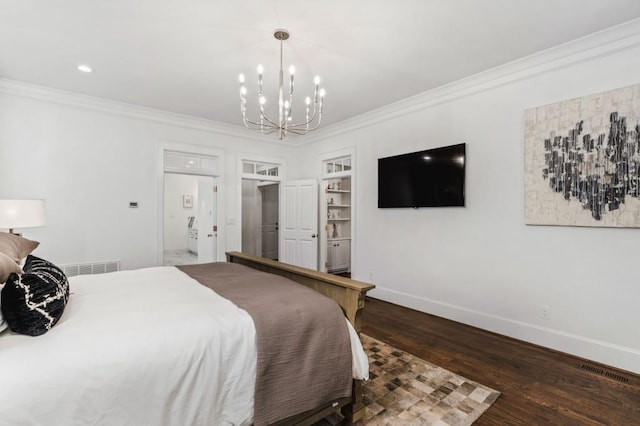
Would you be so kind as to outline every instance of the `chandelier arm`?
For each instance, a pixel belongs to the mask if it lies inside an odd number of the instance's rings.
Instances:
[[[299,124],[296,126],[304,126],[306,127],[306,128],[302,130],[311,131],[312,131],[318,128],[321,123],[322,114],[321,113],[318,115],[318,119],[315,125],[314,125],[307,127],[307,125],[312,124],[313,119],[308,122]],[[293,127],[297,130],[301,130],[299,128],[295,127]]]
[[[309,125],[313,123],[316,117],[317,112],[314,107],[314,109],[313,113],[311,117],[308,121],[292,124],[288,127],[293,128],[298,128],[300,127]]]
[[[276,127],[277,128],[282,127],[279,125],[275,122],[269,119],[264,113],[264,111],[262,107],[260,109],[260,116],[270,124],[270,126]]]
[[[253,130],[258,130],[262,131],[265,124],[261,123],[255,122],[247,118],[246,111],[246,97],[244,97],[242,93],[241,96],[241,111],[242,115],[243,123],[248,129]],[[252,125],[256,127],[254,127],[250,126]]]
[[[314,121],[317,114],[318,110],[317,94],[313,96],[317,97],[313,104],[313,110],[311,118],[306,121],[302,125],[308,126]],[[317,93],[318,87],[317,84],[314,91]]]
[[[300,123],[294,124],[289,126],[289,129],[293,129],[300,130],[311,129],[309,128],[313,127],[308,125],[312,123],[310,122],[308,123]]]
[[[277,131],[278,129],[279,128],[268,127],[269,130],[267,131],[262,130],[261,133],[265,135],[268,135],[273,133]]]
[[[261,133],[265,135],[268,135],[277,131],[279,129],[278,128],[271,126],[266,126],[260,127],[260,125],[256,123],[254,123],[257,127],[253,127],[245,125],[248,129],[253,130],[259,131]]]
[[[290,128],[289,131],[296,134],[301,135],[303,135],[315,130],[318,128],[320,123],[318,121],[315,126],[306,128],[307,127],[299,128]]]
[[[242,119],[246,127],[252,130],[257,130],[266,135],[273,133],[281,129],[281,127],[274,123],[265,116],[264,117],[268,123],[266,124],[250,120],[246,116]]]
[[[242,120],[244,122],[246,127],[251,129],[254,130],[262,130],[262,128],[275,128],[276,126],[269,125],[265,125],[258,122],[253,121],[246,118]],[[250,127],[249,124],[255,126],[257,127]]]
[[[289,108],[287,109],[287,113],[285,119],[285,123],[287,123],[291,116],[291,113],[293,109],[293,102],[294,82],[294,78],[292,73],[291,75],[290,81],[289,100]]]
[[[312,131],[318,128],[320,124],[320,122],[319,120],[312,126],[307,127],[306,124],[304,126],[294,127],[289,127],[290,132],[291,131],[304,131],[305,133],[311,131]]]
[[[290,127],[289,120],[291,117],[292,108],[293,104],[292,105],[293,101],[292,97],[290,94],[289,103],[289,108],[287,109],[285,119],[283,125],[286,128]]]
[[[309,128],[309,132],[310,131],[317,129],[320,126],[321,122],[322,115],[320,114],[318,118],[318,120],[314,127]]]

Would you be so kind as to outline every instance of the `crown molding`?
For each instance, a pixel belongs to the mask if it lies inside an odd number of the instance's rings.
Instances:
[[[0,93],[15,96],[28,98],[73,107],[87,109],[104,113],[190,129],[203,131],[248,140],[281,145],[294,145],[290,142],[276,141],[265,136],[248,131],[244,127],[231,125],[201,118],[151,108],[77,93],[32,84],[4,78],[0,78]]]
[[[542,51],[534,54],[433,89],[328,126],[318,129],[314,134],[299,138],[293,137],[284,141],[275,141],[269,137],[247,131],[243,127],[161,110],[31,84],[18,81],[0,78],[0,93],[24,97],[123,116],[196,130],[200,130],[253,141],[292,146],[301,146],[317,142],[375,124],[403,116],[463,97],[521,80],[640,46],[640,18],[639,18]]]
[[[463,97],[577,64],[613,54],[640,46],[640,18],[639,18],[536,53],[528,56],[490,69],[376,109],[321,129],[298,145],[304,145],[317,142],[375,124],[400,117]]]

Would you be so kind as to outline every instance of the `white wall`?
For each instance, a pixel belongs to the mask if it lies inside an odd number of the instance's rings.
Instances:
[[[232,130],[203,121],[112,102],[0,80],[0,198],[46,198],[47,227],[22,230],[24,235],[42,242],[36,254],[59,264],[121,259],[124,270],[158,264],[160,240],[162,169],[160,147],[170,141],[173,147],[192,145],[218,149],[222,154],[223,175],[218,180],[220,201],[225,205],[219,228],[224,250],[219,249],[218,258],[224,260],[224,251],[240,249],[240,226],[239,207],[240,181],[237,166],[239,154],[288,158],[288,147],[277,141],[273,143],[233,135],[254,135],[246,129]],[[139,209],[129,209],[129,201],[138,201]]]
[[[327,131],[319,139],[298,149],[295,178],[310,178],[308,170],[318,170],[321,154],[348,147],[356,146],[357,197],[354,278],[375,283],[378,287],[371,294],[379,298],[640,373],[640,345],[639,318],[640,283],[636,269],[640,229],[628,229],[525,226],[523,202],[523,111],[528,108],[640,82],[640,50],[636,37],[622,50],[616,44],[607,51],[594,52],[589,60],[582,59],[586,52],[573,46],[573,64],[567,64],[569,57],[557,54],[554,62],[543,62],[552,54],[547,52],[537,60],[529,59],[526,71],[518,64],[509,65],[521,73],[505,73],[506,67],[415,99],[357,118]],[[377,158],[463,142],[467,143],[467,206],[463,208],[377,209]],[[540,319],[541,306],[550,306],[551,320]],[[543,67],[547,72],[537,73],[535,66]]]
[[[164,173],[164,250],[188,250],[188,218],[192,216],[197,217],[198,195],[198,176],[170,173]],[[184,207],[183,200],[183,195],[191,195],[193,198],[193,207],[189,208]]]

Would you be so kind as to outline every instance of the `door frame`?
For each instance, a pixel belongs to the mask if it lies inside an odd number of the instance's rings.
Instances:
[[[216,179],[218,191],[217,194],[217,204],[216,208],[218,225],[218,235],[216,249],[216,253],[217,261],[225,261],[226,227],[219,224],[226,224],[226,218],[224,205],[225,183],[225,163],[224,150],[218,148],[164,139],[159,139],[157,147],[156,174],[157,196],[157,221],[156,242],[155,246],[157,249],[156,262],[158,266],[162,266],[164,262],[164,177],[165,170],[164,161],[164,156],[166,151],[183,153],[189,155],[215,157],[217,160],[217,170],[213,173],[205,173],[199,170],[192,172],[182,170],[178,173],[206,176],[212,176]]]
[[[324,180],[348,175],[351,180],[351,228],[350,251],[350,268],[352,276],[355,276],[356,268],[356,222],[357,218],[356,214],[357,206],[357,182],[356,175],[357,171],[356,162],[356,146],[324,153],[320,156],[319,161],[320,173],[319,173],[321,185],[326,181]],[[348,173],[339,173],[328,175],[324,168],[325,162],[347,156],[351,157],[351,171]],[[319,261],[319,270],[326,271],[324,265],[327,260],[327,234],[325,229],[321,227],[319,229],[320,236]],[[323,202],[323,192],[321,186],[319,192],[319,220],[320,224],[326,223],[326,207]]]
[[[207,263],[213,261],[217,261],[218,257],[217,250],[217,241],[218,237],[217,226],[217,206],[218,202],[217,198],[217,179],[215,176],[203,175],[198,175],[198,192],[197,219],[198,241],[197,245],[198,253],[197,252],[198,263]],[[211,216],[211,221],[203,220],[203,198],[210,197],[212,207],[210,211]],[[213,250],[213,256],[204,256],[205,250]],[[215,244],[211,244],[205,240],[209,238],[214,238]],[[210,223],[211,227],[207,227]]]
[[[240,247],[242,240],[242,179],[253,180],[260,180],[264,181],[277,182],[279,187],[279,194],[278,210],[279,223],[282,223],[282,212],[283,206],[282,202],[283,194],[283,183],[286,178],[286,159],[279,157],[272,157],[246,153],[239,153],[237,158],[236,169],[237,171],[236,176],[238,180],[236,195],[236,203],[237,213],[240,223],[237,229],[236,240],[240,242]],[[243,173],[243,162],[267,163],[278,166],[278,176],[258,175]],[[281,256],[282,250],[282,240],[280,234],[278,237],[278,255]]]
[[[276,259],[279,259],[279,243],[280,209],[280,182],[264,181],[257,184],[256,186],[258,190],[261,194],[261,214],[260,245],[262,254],[264,255],[264,243],[265,239],[263,234],[265,225],[263,219],[265,210],[264,208],[265,204],[265,200],[264,193],[261,189],[266,189],[275,185],[277,185],[277,190],[275,194],[278,198],[277,207],[277,214],[276,231],[278,236],[276,241]]]

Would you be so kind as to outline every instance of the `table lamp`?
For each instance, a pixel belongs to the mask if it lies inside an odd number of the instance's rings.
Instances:
[[[40,199],[30,200],[0,199],[0,229],[9,229],[9,233],[13,233],[14,228],[23,228],[45,226],[45,200]]]

